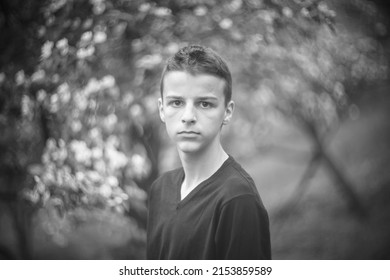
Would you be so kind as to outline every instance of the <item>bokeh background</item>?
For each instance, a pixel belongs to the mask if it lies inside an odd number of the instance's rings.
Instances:
[[[236,102],[234,121],[223,130],[223,145],[252,175],[270,215],[273,259],[390,259],[390,168],[389,26],[387,1],[375,0],[226,0],[148,0],[1,0],[0,5],[0,259],[145,259],[147,193],[151,182],[160,174],[179,165],[176,152],[168,140],[157,114],[156,101],[159,95],[159,80],[164,60],[184,45],[195,43],[212,47],[228,61],[234,78],[233,98]]]

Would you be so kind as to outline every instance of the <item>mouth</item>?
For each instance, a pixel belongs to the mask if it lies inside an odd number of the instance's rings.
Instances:
[[[192,131],[181,131],[177,134],[184,135],[199,135],[200,133]]]

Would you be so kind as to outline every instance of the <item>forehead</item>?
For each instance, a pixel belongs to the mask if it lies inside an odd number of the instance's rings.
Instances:
[[[224,98],[224,91],[225,81],[222,79],[213,75],[207,74],[198,74],[194,75],[190,73],[182,71],[173,71],[166,73],[164,78],[163,85],[163,91],[165,96],[174,95],[183,95],[187,96],[196,95],[212,95],[219,98]]]

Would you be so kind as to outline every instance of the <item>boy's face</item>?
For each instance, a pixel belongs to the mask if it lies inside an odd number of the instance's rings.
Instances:
[[[194,153],[203,151],[215,144],[219,145],[221,126],[229,122],[233,112],[234,106],[233,100],[225,106],[224,88],[225,82],[221,79],[212,75],[204,74],[200,74],[195,76],[183,71],[173,71],[167,73],[164,78],[163,99],[159,98],[159,110],[162,121],[166,124],[166,128],[169,136],[176,144],[179,150],[185,153]]]

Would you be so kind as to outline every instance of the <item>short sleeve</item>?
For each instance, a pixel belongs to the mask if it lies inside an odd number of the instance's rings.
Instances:
[[[215,239],[217,255],[217,259],[271,259],[271,252],[269,226],[269,220],[268,215],[264,207],[255,195],[242,195],[232,199],[224,204],[221,209],[218,222]]]

